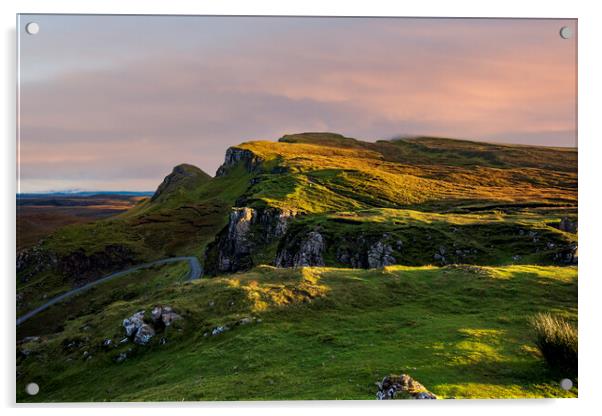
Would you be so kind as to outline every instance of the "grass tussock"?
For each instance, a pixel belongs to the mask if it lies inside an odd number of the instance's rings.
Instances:
[[[561,317],[555,316],[549,313],[538,313],[530,319],[531,326],[535,332],[536,344],[549,366],[555,370],[563,372],[567,372],[572,375],[577,374],[578,356],[578,336],[577,329],[569,322]]]

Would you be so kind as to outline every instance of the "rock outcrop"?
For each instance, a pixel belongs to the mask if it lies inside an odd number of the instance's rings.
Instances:
[[[379,236],[368,236],[361,233],[352,238],[346,237],[347,244],[341,244],[333,243],[338,247],[336,253],[336,258],[339,263],[354,268],[379,268],[398,263],[394,255],[396,251],[400,252],[403,246],[403,242],[399,240],[395,240],[388,234],[383,234]]]
[[[553,257],[553,262],[569,265],[574,265],[578,264],[578,247],[577,243],[573,243],[566,245],[557,249]]]
[[[266,246],[278,240],[286,233],[289,220],[295,216],[297,212],[290,210],[283,210],[275,208],[264,208],[234,207],[230,214],[228,224],[218,235],[215,242],[209,245],[206,256],[206,267],[208,272],[212,274],[233,272],[248,269],[253,266],[252,254],[260,250]]]
[[[16,259],[16,270],[18,278],[23,282],[28,281],[33,276],[39,273],[53,268],[57,266],[59,259],[57,255],[43,248],[39,244],[31,248],[18,253]]]
[[[232,168],[241,163],[242,163],[246,171],[251,172],[257,172],[260,168],[263,159],[250,150],[236,147],[231,147],[227,149],[224,163],[220,166],[216,172],[216,177],[224,176]]]
[[[151,313],[151,317],[153,321],[154,327],[165,327],[170,326],[173,322],[183,318],[179,315],[173,311],[172,307],[168,306],[157,306],[152,309]]]
[[[16,261],[17,277],[25,282],[31,277],[48,270],[54,270],[60,274],[67,280],[80,284],[98,277],[108,272],[126,268],[136,262],[136,257],[133,251],[124,246],[116,244],[109,244],[102,250],[89,253],[82,249],[76,250],[64,255],[59,255],[38,245],[19,253]]]
[[[124,327],[125,331],[127,337],[133,337],[137,332],[144,324],[144,319],[145,311],[139,311],[134,314],[130,317],[123,320],[122,325]]]
[[[578,229],[578,223],[577,219],[573,220],[567,217],[563,217],[560,222],[558,226],[559,229],[566,232],[573,233],[577,233]]]
[[[124,269],[130,266],[136,262],[134,252],[125,246],[114,244],[106,246],[103,251],[98,251],[88,254],[81,248],[59,258],[57,264],[58,271],[64,276],[77,282],[84,282],[99,276],[109,271]]]
[[[376,399],[379,400],[404,399],[438,399],[435,395],[427,390],[423,385],[405,373],[400,376],[396,375],[385,376],[382,381],[376,383],[378,390],[376,394]]]
[[[378,268],[386,266],[396,264],[396,259],[392,256],[393,252],[393,249],[390,244],[382,241],[377,241],[374,245],[369,248],[367,255],[367,259],[369,268]]]
[[[233,208],[230,214],[225,238],[220,240],[218,256],[218,271],[225,272],[236,271],[248,265],[248,258],[251,253],[252,242],[251,235],[251,227],[255,214],[254,209],[246,208]]]
[[[143,324],[137,331],[134,337],[134,343],[141,345],[146,345],[151,339],[155,334],[155,330],[149,325],[147,324]]]
[[[162,331],[176,320],[183,319],[176,313],[171,306],[157,306],[152,309],[150,319],[145,322],[145,310],[139,311],[128,318],[124,319],[122,323],[127,338],[125,340],[129,339],[139,345],[147,345],[156,334],[156,333]]]
[[[325,250],[325,242],[323,236],[317,231],[310,231],[300,242],[298,245],[294,245],[291,247],[286,247],[278,253],[275,262],[276,266],[281,267],[294,267],[317,266],[325,266],[323,255]]]

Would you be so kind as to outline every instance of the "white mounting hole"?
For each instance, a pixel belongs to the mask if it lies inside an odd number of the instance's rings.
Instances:
[[[572,380],[565,378],[560,381],[560,387],[564,390],[568,391],[573,387],[573,383]]]
[[[26,25],[25,29],[28,34],[33,35],[39,33],[40,28],[38,24],[34,22],[31,22]]]
[[[25,389],[26,393],[32,396],[36,395],[38,394],[40,389],[38,384],[36,383],[28,383]]]
[[[573,32],[571,28],[567,26],[565,26],[561,28],[559,32],[560,36],[564,39],[569,39],[573,36]]]

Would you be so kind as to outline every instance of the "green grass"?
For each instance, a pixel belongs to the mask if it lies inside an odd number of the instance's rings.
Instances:
[[[325,260],[327,265],[338,266],[337,252],[342,249],[357,250],[361,244],[357,241],[358,236],[369,245],[383,238],[390,243],[394,250],[393,254],[398,263],[409,265],[425,265],[438,263],[433,256],[443,246],[448,263],[464,263],[498,265],[521,263],[542,264],[554,263],[554,255],[560,250],[576,243],[577,235],[558,230],[553,225],[559,222],[564,212],[551,212],[540,214],[525,211],[509,214],[492,211],[475,214],[441,214],[407,210],[381,209],[369,210],[343,211],[330,214],[301,217],[291,224],[288,241],[297,234],[304,235],[309,230],[319,230],[326,240]]]
[[[253,152],[263,163],[251,170],[242,163],[229,168],[226,175],[210,178],[190,165],[166,182],[159,197],[147,200],[119,216],[93,223],[62,228],[44,240],[42,247],[61,257],[82,249],[87,255],[102,254],[110,244],[130,249],[135,263],[179,255],[194,255],[203,260],[207,246],[226,225],[232,206],[289,208],[300,214],[290,223],[286,239],[260,242],[252,256],[252,264],[271,264],[280,246],[311,230],[319,230],[327,243],[324,259],[331,268],[277,269],[261,265],[247,272],[184,283],[185,264],[140,272],[109,283],[43,313],[19,328],[18,336],[41,335],[40,340],[18,345],[17,401],[266,400],[291,399],[374,399],[376,381],[389,374],[408,373],[441,398],[576,397],[577,389],[566,392],[558,388],[559,373],[549,368],[536,346],[527,317],[547,312],[577,323],[577,268],[552,266],[556,253],[577,243],[577,235],[556,228],[565,215],[577,220],[577,149],[513,146],[434,138],[419,138],[369,143],[329,133],[287,135],[278,142],[255,141],[236,146]],[[145,347],[123,344],[107,349],[101,346],[104,339],[123,339],[122,320],[136,311],[169,304],[184,317]],[[337,249],[358,249],[358,240],[370,244],[383,238],[393,246],[398,265],[372,271],[338,268]],[[48,269],[17,284],[27,306],[72,287],[77,278]],[[434,250],[445,249],[447,262],[473,264],[469,266],[434,267]],[[33,380],[42,387],[39,396],[26,396],[22,388]],[[221,324],[233,329],[216,337],[203,335]],[[262,323],[234,325],[245,317],[260,318]],[[130,356],[124,363],[115,363],[115,357],[126,351]]]
[[[76,319],[79,315],[102,314],[106,306],[119,301],[127,302],[133,299],[148,299],[159,290],[174,283],[183,284],[189,273],[189,265],[185,262],[171,265],[154,266],[148,269],[139,270],[91,288],[83,293],[71,297],[60,303],[54,305],[17,327],[17,339],[38,334],[63,330],[65,322]]]
[[[124,247],[133,253],[131,264],[136,264],[174,256],[196,256],[202,260],[207,245],[226,224],[230,209],[247,187],[251,176],[239,166],[228,176],[207,181],[203,180],[201,186],[181,192],[183,188],[177,187],[170,197],[165,193],[156,201],[147,200],[130,210],[115,217],[87,224],[80,224],[63,227],[45,239],[41,244],[41,248],[56,254],[59,258],[81,250],[87,255],[101,255],[108,246],[115,245]],[[74,287],[81,276],[67,276],[54,268],[39,273],[23,282],[17,275],[17,290],[23,298],[23,308],[31,309],[37,305],[43,303],[46,297],[51,297]],[[99,268],[88,273],[91,278],[98,278],[115,270]]]
[[[551,368],[561,373],[572,375],[577,375],[578,359],[578,336],[577,329],[569,322],[563,318],[554,316],[548,313],[539,313],[531,318],[531,325],[535,333],[535,342],[540,351]]]
[[[391,373],[408,373],[441,398],[575,397],[577,389],[566,392],[558,388],[558,375],[550,372],[535,346],[527,317],[539,312],[550,312],[577,321],[577,270],[573,267],[548,267],[523,265],[502,267],[413,267],[393,266],[380,270],[359,270],[322,268],[278,269],[262,266],[249,272],[166,287],[126,302],[118,300],[104,306],[102,313],[86,314],[65,323],[64,330],[20,347],[32,350],[28,357],[18,359],[17,401],[89,401],[344,399],[374,399],[376,381]],[[165,335],[169,342],[159,346],[158,335],[150,346],[133,348],[132,357],[119,365],[111,359],[128,345],[104,352],[99,345],[105,337],[122,338],[121,320],[139,309],[148,309],[156,304],[170,304],[185,318]],[[248,315],[262,319],[261,323],[238,326],[221,335],[204,338],[203,334],[217,325],[231,324]],[[39,396],[25,396],[23,386],[33,380],[42,387]],[[76,337],[83,344],[74,350],[65,350],[63,346]],[[82,358],[83,350],[92,354],[90,361]]]
[[[306,133],[284,136],[278,143],[263,141],[246,142],[236,147],[251,151],[264,160],[265,172],[257,174],[259,181],[247,190],[246,195],[252,203],[291,208],[310,213],[378,207],[415,209],[432,211],[490,206],[509,206],[524,204],[540,206],[576,206],[577,172],[577,151],[572,149],[501,145],[446,139],[425,138],[392,141],[364,142],[330,133]],[[271,174],[275,166],[285,167],[286,173]]]

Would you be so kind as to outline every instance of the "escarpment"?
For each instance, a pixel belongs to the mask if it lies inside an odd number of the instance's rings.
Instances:
[[[263,251],[269,250],[269,246],[279,241],[285,234],[290,220],[296,215],[296,211],[268,207],[264,208],[234,207],[229,216],[228,224],[217,236],[214,242],[209,245],[206,254],[206,267],[209,273],[216,274],[246,270],[257,264],[255,257]]]
[[[248,172],[256,172],[261,164],[265,160],[250,150],[237,147],[231,147],[227,149],[224,162],[218,169],[216,173],[216,177],[220,177],[225,175],[235,166],[242,163],[245,168]]]

